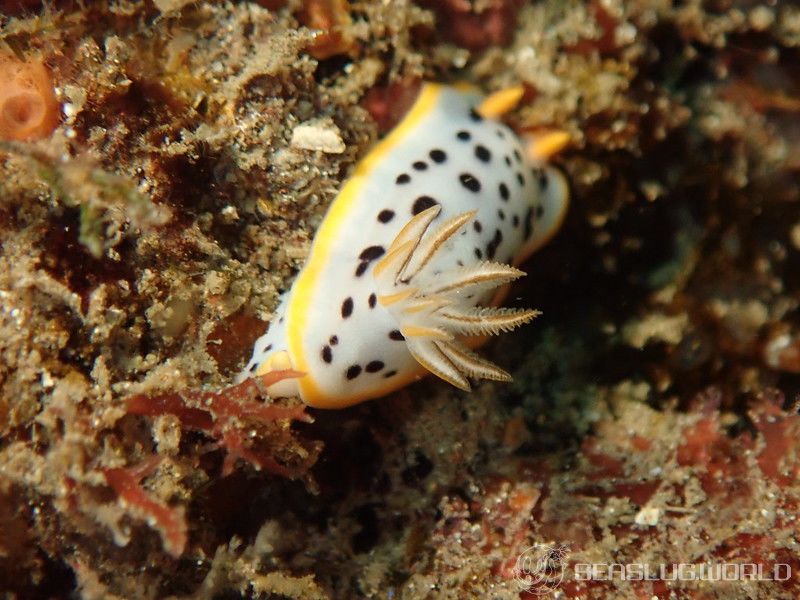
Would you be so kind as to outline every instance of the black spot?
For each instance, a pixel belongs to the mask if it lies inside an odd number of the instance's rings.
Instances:
[[[361,262],[360,262],[355,271],[355,276],[358,277],[362,276],[367,269],[369,265],[369,261],[363,261]]]
[[[406,184],[410,182],[411,178],[408,174],[404,173],[401,174],[396,177],[396,183],[402,185],[402,184]]]
[[[481,249],[476,247],[474,250],[474,251],[476,258],[481,259],[483,258],[483,254]]]
[[[322,360],[328,364],[332,362],[332,351],[330,345],[325,345],[322,349],[321,354]]]
[[[382,256],[385,252],[384,248],[378,245],[374,245],[366,248],[360,253],[359,258],[365,261],[371,261],[376,259]]]
[[[397,370],[393,370],[386,373],[385,372],[384,378],[390,378],[397,374]]]
[[[457,138],[460,140],[464,141],[468,141],[471,139],[471,135],[468,131],[462,130],[457,133]]]
[[[385,251],[382,246],[369,246],[368,248],[364,248],[358,256],[361,260],[361,262],[356,269],[356,277],[361,277],[367,269],[369,263],[376,259],[382,257]]]
[[[512,163],[510,157],[507,155],[504,156],[504,161],[506,165],[510,167]]]
[[[354,305],[351,297],[349,297],[342,303],[341,312],[343,318],[348,318],[352,314]]]
[[[270,351],[271,349],[272,351],[273,346],[272,344],[268,344],[268,345],[264,347],[263,352],[265,353]]]
[[[279,316],[278,323],[281,324],[284,322],[284,318],[282,315],[280,318]]]
[[[481,145],[477,145],[475,148],[475,155],[480,161],[488,163],[491,159],[491,154],[489,150],[485,147]]]
[[[416,215],[420,213],[429,208],[438,204],[438,202],[432,198],[428,196],[419,196],[414,202],[412,209],[412,215]]]
[[[520,219],[518,215],[516,214],[514,214],[512,219],[512,223],[515,228],[518,227],[519,227],[520,221]]]
[[[249,371],[252,373],[256,371],[257,370],[258,364],[256,363],[254,363],[249,367]]]
[[[481,185],[478,179],[471,174],[467,173],[463,173],[459,175],[459,179],[462,185],[466,188],[474,193],[480,192]]]
[[[522,162],[522,157],[518,149],[514,149],[513,153],[515,158],[517,162]]]
[[[544,170],[540,168],[534,168],[531,170],[532,176],[537,180],[539,188],[543,190],[546,190],[549,184],[549,180]]]
[[[423,161],[415,161],[412,165],[413,168],[418,171],[423,171],[427,169],[428,167],[427,163]]]
[[[463,267],[464,265],[463,261],[459,259],[456,262],[459,267]]]
[[[497,213],[500,220],[505,220],[506,216],[504,211],[502,209],[498,209],[498,213]]]
[[[544,210],[544,206],[540,204],[536,206],[536,211],[535,213],[537,218],[541,218],[543,216]]]
[[[378,221],[385,224],[391,221],[395,215],[394,211],[388,209],[384,209],[379,213],[377,217]]]
[[[521,172],[517,172],[516,177],[518,182],[520,186],[524,186],[525,182],[525,180],[523,175]]]
[[[505,139],[506,136],[504,131],[500,129],[497,129],[496,132],[497,136],[502,139]]]
[[[360,365],[354,364],[356,365],[352,365],[346,370],[345,375],[348,380],[354,379],[360,375],[362,369]]]
[[[481,233],[482,229],[482,225],[479,220],[475,220],[474,222],[473,220],[473,226],[474,230],[478,233]]]
[[[371,293],[368,299],[368,304],[370,308],[374,308],[376,304],[377,299],[375,293]]]
[[[490,260],[494,259],[497,249],[502,241],[502,232],[498,229],[496,229],[493,239],[487,244],[487,256]]]
[[[435,162],[440,164],[446,161],[447,157],[446,153],[439,149],[435,149],[430,151],[429,155],[431,159]]]
[[[510,193],[508,188],[506,184],[504,183],[500,183],[499,186],[499,192],[502,200],[504,201],[508,201],[510,196]]]
[[[398,330],[392,330],[388,335],[389,338],[394,341],[404,341],[405,339],[401,332]]]
[[[378,360],[373,360],[366,365],[365,370],[369,373],[375,373],[383,369],[385,365],[382,361]]]
[[[470,118],[475,122],[479,122],[483,120],[483,117],[473,108],[471,108],[469,114]]]
[[[532,233],[532,228],[533,208],[529,208],[524,219],[524,239],[527,240],[529,239]]]
[[[329,338],[329,344],[332,345],[337,345],[338,343],[338,337],[335,335],[334,335]]]

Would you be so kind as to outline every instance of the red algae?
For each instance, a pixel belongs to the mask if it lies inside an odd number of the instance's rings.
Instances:
[[[286,370],[248,379],[241,383],[216,392],[188,391],[149,395],[139,394],[126,399],[127,411],[131,414],[154,416],[170,414],[178,418],[184,427],[205,432],[213,437],[227,452],[223,468],[223,476],[233,471],[233,461],[237,458],[242,458],[258,469],[264,469],[274,474],[292,478],[302,475],[307,467],[292,468],[281,464],[265,450],[254,450],[248,441],[249,435],[245,425],[250,421],[264,424],[280,420],[312,422],[312,418],[305,412],[305,406],[286,407],[256,402],[254,398],[266,396],[266,387],[283,379],[301,376],[300,372]]]
[[[439,28],[445,38],[460,46],[472,50],[483,50],[492,46],[506,46],[511,40],[517,20],[517,14],[524,3],[519,0],[491,0],[481,3],[474,3],[467,0],[445,0],[433,4],[439,15]]]
[[[170,555],[177,557],[183,553],[188,539],[187,526],[183,507],[172,508],[151,498],[141,485],[141,480],[151,474],[156,468],[161,460],[159,456],[153,456],[133,467],[104,469],[103,474],[110,487],[115,491],[123,505],[133,514],[138,515],[158,530],[162,537],[165,548]]]
[[[779,486],[784,487],[792,484],[797,481],[800,470],[798,451],[798,439],[800,439],[800,416],[786,414],[781,407],[784,399],[782,393],[768,392],[762,395],[754,404],[749,413],[757,430],[763,438],[764,443],[758,455],[757,460],[759,467],[765,476]]]
[[[240,311],[229,316],[215,326],[214,330],[208,335],[206,350],[215,361],[222,372],[232,374],[236,373],[240,367],[242,361],[248,357],[256,340],[265,331],[267,324],[246,312]]]
[[[405,115],[414,103],[418,95],[422,80],[416,79],[403,79],[391,83],[385,86],[376,86],[367,91],[363,101],[364,107],[369,111],[370,115],[377,125],[380,132],[385,133],[392,129]]]
[[[51,76],[48,70],[42,62],[33,60],[21,61],[11,54],[0,53],[0,139],[12,141],[34,141],[49,136],[58,124],[60,117],[60,108],[56,99]]]

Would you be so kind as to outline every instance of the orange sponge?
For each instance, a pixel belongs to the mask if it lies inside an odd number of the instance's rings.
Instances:
[[[308,50],[311,55],[320,60],[329,58],[336,55],[349,53],[355,48],[356,42],[347,29],[351,23],[350,8],[348,0],[305,0],[299,17],[302,23],[309,28],[321,30]]]
[[[41,62],[29,60],[24,62],[7,53],[0,53],[0,139],[20,141],[31,141],[41,139],[50,135],[59,122],[59,105],[55,97],[52,80],[49,71]]]

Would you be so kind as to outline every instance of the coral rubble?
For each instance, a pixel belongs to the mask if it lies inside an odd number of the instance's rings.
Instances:
[[[800,132],[799,127],[800,10],[792,2],[596,0],[255,1],[111,0],[0,3],[0,584],[0,591],[11,598],[521,598],[519,558],[546,547],[547,581],[561,598],[796,598],[800,593],[797,395],[800,391]],[[487,347],[513,365],[514,384],[483,383],[468,395],[427,380],[377,402],[337,412],[303,410],[294,399],[269,400],[259,384],[228,387],[308,252],[316,226],[351,166],[400,115],[421,79],[467,80],[488,91],[521,84],[526,92],[508,122],[519,130],[564,129],[572,140],[559,162],[573,187],[574,202],[562,233],[525,267],[531,276],[511,291],[513,303],[543,309],[537,325]],[[767,581],[584,580],[576,575],[576,564],[744,563],[791,568],[792,577]]]

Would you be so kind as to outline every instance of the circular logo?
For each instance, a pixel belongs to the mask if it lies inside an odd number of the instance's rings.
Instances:
[[[532,594],[543,596],[551,593],[559,586],[563,578],[565,567],[565,561],[568,551],[568,546],[562,545],[535,544],[524,551],[518,557],[513,570],[513,575],[521,590]]]

